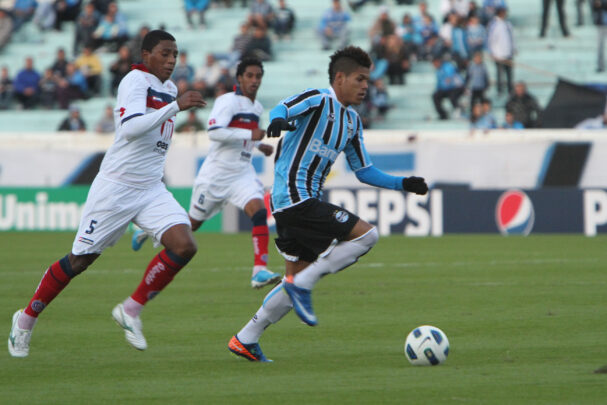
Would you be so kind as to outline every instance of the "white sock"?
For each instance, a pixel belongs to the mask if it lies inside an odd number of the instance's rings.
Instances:
[[[277,322],[289,312],[292,308],[292,303],[285,291],[281,283],[272,289],[265,297],[262,305],[250,321],[237,334],[238,338],[243,344],[257,343],[263,332],[269,325]]]
[[[133,317],[138,317],[141,312],[144,306],[144,305],[141,304],[134,300],[129,296],[128,298],[123,301],[123,305],[125,313],[130,316]]]
[[[339,242],[325,257],[320,257],[303,270],[296,274],[293,279],[294,284],[299,287],[308,289],[312,289],[318,280],[323,276],[330,273],[335,273],[351,265],[357,261],[359,257],[368,252],[378,241],[378,230],[374,227],[363,235],[353,240]]]
[[[22,311],[18,318],[17,325],[20,329],[31,330],[32,330],[36,323],[37,319],[37,317],[33,317]]]

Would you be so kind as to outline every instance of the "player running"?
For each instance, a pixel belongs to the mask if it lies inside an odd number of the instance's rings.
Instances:
[[[253,361],[270,361],[263,354],[258,342],[263,332],[269,325],[277,322],[293,308],[302,321],[311,326],[317,325],[317,318],[312,308],[311,293],[315,284],[322,276],[339,271],[353,264],[378,242],[378,233],[375,227],[343,208],[321,201],[322,186],[339,153],[344,152],[349,165],[361,182],[383,188],[408,191],[424,195],[429,189],[422,177],[397,177],[386,174],[373,166],[363,143],[361,119],[351,106],[361,104],[367,92],[371,60],[363,50],[357,47],[348,47],[334,53],[331,57],[329,68],[330,89],[311,89],[281,101],[270,113],[271,122],[267,131],[269,137],[278,137],[283,129],[288,131],[276,147],[275,178],[271,196],[272,209],[277,228],[276,246],[285,259],[286,273],[284,280],[269,293],[253,318],[228,342],[229,351]]]
[[[254,252],[254,262],[251,281],[252,287],[257,288],[279,281],[281,276],[267,269],[269,234],[267,223],[267,211],[263,201],[264,191],[263,186],[256,175],[251,159],[254,146],[266,156],[273,154],[273,146],[259,142],[265,135],[265,131],[259,128],[259,119],[264,109],[256,97],[263,75],[263,64],[257,59],[249,58],[241,61],[237,67],[236,77],[238,84],[234,92],[227,93],[217,98],[209,117],[208,132],[211,143],[210,150],[199,171],[194,183],[189,212],[192,229],[196,230],[207,220],[213,217],[229,202],[245,212],[253,222],[252,237]],[[138,251],[149,235],[143,231],[136,231],[132,238],[132,248]]]
[[[116,135],[113,143],[106,153],[98,173],[90,188],[77,234],[70,253],[50,266],[46,271],[27,307],[14,313],[8,344],[9,354],[15,357],[28,356],[32,330],[39,315],[76,275],[81,273],[98,258],[104,249],[115,244],[132,221],[150,234],[165,247],[149,264],[141,282],[133,294],[113,308],[112,317],[123,328],[127,341],[136,349],[145,350],[147,345],[139,315],[145,304],[167,286],[196,253],[197,249],[187,214],[161,181],[164,169],[166,154],[172,138],[175,115],[180,111],[206,105],[199,92],[189,91],[177,98],[177,88],[169,79],[174,69],[178,53],[175,38],[164,30],[153,30],[145,36],[142,43],[142,64],[133,66],[133,70],[125,76],[119,85],[115,110]]]

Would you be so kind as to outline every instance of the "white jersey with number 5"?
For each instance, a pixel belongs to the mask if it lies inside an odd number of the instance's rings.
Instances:
[[[117,94],[117,104],[114,110],[114,118],[116,129],[116,133],[114,142],[106,153],[100,168],[99,176],[108,180],[139,188],[146,188],[161,181],[163,175],[166,156],[172,138],[175,116],[179,110],[176,100],[177,89],[173,82],[167,80],[163,83],[154,75],[146,71],[144,67],[140,65],[125,76],[120,83]]]
[[[259,120],[264,108],[258,100],[252,101],[238,91],[224,94],[216,99],[209,117],[208,132],[212,144],[194,183],[201,183],[210,182],[216,184],[225,184],[238,178],[245,172],[254,172],[251,162],[253,150],[259,141],[251,141],[252,130],[259,128]]]

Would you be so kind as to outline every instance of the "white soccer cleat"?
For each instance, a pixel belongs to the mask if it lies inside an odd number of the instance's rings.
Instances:
[[[125,313],[122,302],[121,304],[116,305],[112,311],[112,316],[118,325],[124,329],[126,340],[135,348],[139,350],[145,350],[147,347],[147,343],[142,331],[142,323],[139,317],[132,317]]]
[[[8,350],[10,355],[14,357],[27,357],[29,353],[29,348],[32,330],[22,329],[18,327],[18,321],[20,314],[24,311],[19,310],[14,313],[12,320],[12,327],[9,335],[8,342]]]

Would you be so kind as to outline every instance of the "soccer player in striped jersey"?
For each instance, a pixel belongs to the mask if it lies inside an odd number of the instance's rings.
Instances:
[[[264,202],[264,189],[251,162],[254,147],[267,156],[273,154],[273,146],[259,142],[265,135],[265,130],[259,129],[259,120],[264,108],[256,98],[263,76],[263,66],[260,60],[253,58],[245,58],[238,64],[236,75],[238,85],[233,92],[226,93],[216,99],[209,117],[208,132],[212,144],[195,180],[189,210],[189,214],[193,231],[197,230],[205,221],[213,217],[229,202],[245,212],[253,222],[252,237],[254,252],[254,262],[251,280],[252,287],[259,288],[269,284],[274,284],[280,280],[280,274],[272,272],[267,269],[269,234],[267,223],[267,212]],[[139,250],[148,235],[142,231],[136,231],[132,238],[133,250]]]
[[[143,350],[147,348],[139,315],[145,304],[167,286],[196,253],[197,249],[187,214],[162,183],[166,154],[171,142],[175,115],[180,111],[207,105],[199,92],[189,91],[177,97],[177,88],[169,79],[174,69],[178,52],[174,36],[162,30],[153,30],[145,36],[142,43],[142,64],[133,66],[133,70],[123,78],[119,86],[114,114],[116,133],[114,141],[105,155],[98,174],[92,184],[83,211],[79,228],[70,253],[54,263],[47,269],[27,307],[14,313],[8,344],[9,354],[15,357],[28,356],[32,330],[39,315],[70,282],[76,276],[88,268],[106,248],[116,244],[131,221],[148,232],[165,247],[149,264],[141,282],[132,295],[114,307],[112,316],[125,333],[126,340],[136,349]]]
[[[317,325],[317,318],[312,308],[311,291],[322,276],[336,273],[353,264],[378,242],[378,233],[375,227],[344,209],[321,200],[323,183],[338,155],[343,151],[350,167],[361,182],[382,188],[426,194],[429,188],[422,177],[398,177],[387,174],[374,167],[364,146],[361,119],[351,106],[361,104],[367,92],[371,59],[362,49],[350,46],[336,52],[330,57],[329,70],[330,89],[310,89],[280,102],[270,113],[271,122],[267,131],[269,137],[278,137],[284,129],[288,131],[279,142],[275,157],[275,178],[271,196],[272,208],[277,230],[276,246],[285,259],[286,273],[284,280],[267,295],[257,313],[228,343],[229,351],[253,361],[268,361],[258,343],[262,333],[269,325],[277,322],[293,308],[302,321],[311,326]]]

